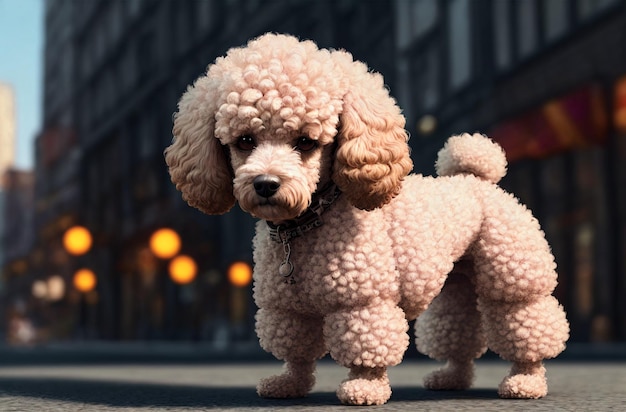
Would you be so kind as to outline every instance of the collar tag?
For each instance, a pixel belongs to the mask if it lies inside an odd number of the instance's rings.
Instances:
[[[342,193],[336,185],[332,185],[321,192],[320,196],[317,199],[304,213],[295,219],[284,224],[276,225],[268,221],[266,222],[268,226],[270,238],[273,242],[282,243],[284,251],[284,260],[279,264],[278,273],[284,278],[284,282],[290,284],[295,284],[296,280],[294,274],[294,266],[290,259],[291,253],[291,249],[290,240],[294,238],[299,237],[310,231],[323,225],[322,214],[329,209],[332,204],[339,196]]]

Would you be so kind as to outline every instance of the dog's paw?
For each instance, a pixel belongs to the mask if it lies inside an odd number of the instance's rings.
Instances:
[[[465,390],[471,387],[474,375],[473,372],[473,364],[471,363],[464,365],[449,364],[442,368],[431,373],[424,378],[424,386],[430,390]]]
[[[297,378],[287,372],[286,374],[272,376],[261,380],[257,386],[257,393],[260,397],[267,398],[298,398],[305,397],[311,390],[315,382],[314,376],[312,374],[309,379],[301,377]]]
[[[391,390],[388,379],[375,379],[373,380],[358,378],[356,379],[347,380],[342,383],[337,391],[337,396],[342,403],[348,405],[381,405],[387,402],[391,395]]]
[[[541,398],[547,395],[547,381],[544,375],[536,374],[531,375],[525,374],[516,374],[505,378],[501,383],[498,390],[498,394],[501,398],[524,399],[536,399]]]

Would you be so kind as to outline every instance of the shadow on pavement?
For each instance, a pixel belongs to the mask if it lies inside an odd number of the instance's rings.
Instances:
[[[500,399],[497,394],[497,392],[494,388],[489,389],[473,388],[463,391],[434,391],[428,390],[422,387],[394,387],[391,400],[394,401],[418,401],[441,400],[458,400],[471,399],[475,400],[496,399]]]
[[[334,392],[314,392],[304,399],[265,399],[258,397],[254,388],[249,387],[182,386],[123,382],[114,382],[102,380],[86,380],[51,378],[36,378],[13,377],[9,378],[0,378],[0,392],[6,395],[39,398],[80,403],[92,405],[102,405],[116,407],[196,407],[205,409],[231,407],[270,407],[276,409],[305,405],[312,406],[336,406],[340,404]],[[394,388],[391,402],[466,399],[497,399],[497,394],[491,389],[472,389],[467,391],[435,392],[418,387],[401,387]]]

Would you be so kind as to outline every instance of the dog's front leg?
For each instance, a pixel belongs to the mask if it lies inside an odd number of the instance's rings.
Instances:
[[[377,301],[377,305],[336,312],[326,316],[324,324],[324,336],[328,344],[331,356],[340,364],[350,368],[349,378],[340,385],[337,395],[342,403],[352,405],[382,405],[392,396],[386,368],[400,363],[410,340],[407,334],[408,325],[403,311],[392,302]]]
[[[260,309],[256,316],[256,328],[260,343],[263,349],[271,353],[277,358],[285,361],[284,371],[281,375],[271,376],[260,381],[257,387],[257,392],[261,397],[272,398],[296,398],[306,396],[312,388],[315,382],[315,361],[326,354],[322,332],[322,319],[295,314],[288,310],[278,309]]]

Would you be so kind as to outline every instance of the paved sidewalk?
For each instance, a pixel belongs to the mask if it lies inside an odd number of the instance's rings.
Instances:
[[[182,364],[273,361],[273,357],[261,349],[257,340],[229,345],[226,349],[217,349],[209,343],[201,342],[135,341],[128,342],[112,341],[93,341],[53,343],[31,347],[12,347],[0,344],[0,366],[33,364],[38,365],[65,364],[107,364],[112,362],[121,363],[143,363]],[[569,343],[565,352],[559,355],[558,360],[579,361],[626,361],[626,343],[600,344],[591,344]],[[418,353],[412,343],[405,355],[405,359],[414,359],[427,360],[428,358]],[[489,351],[482,359],[497,360],[498,356]]]
[[[317,383],[310,397],[294,400],[270,400],[258,398],[255,392],[255,385],[260,378],[281,372],[280,362],[186,365],[141,364],[18,366],[0,367],[0,411],[105,411],[221,411],[226,410],[249,411],[347,411],[356,409],[340,405],[335,395],[336,386],[348,375],[346,370],[329,361],[322,361],[318,367]],[[431,361],[408,360],[389,371],[394,394],[388,404],[378,407],[360,408],[358,410],[387,411],[622,411],[626,406],[626,362],[587,362],[551,361],[547,363],[550,392],[546,398],[538,400],[502,400],[497,397],[496,388],[508,369],[508,364],[501,361],[479,361],[474,389],[462,392],[433,392],[423,389],[422,377],[439,365]]]

